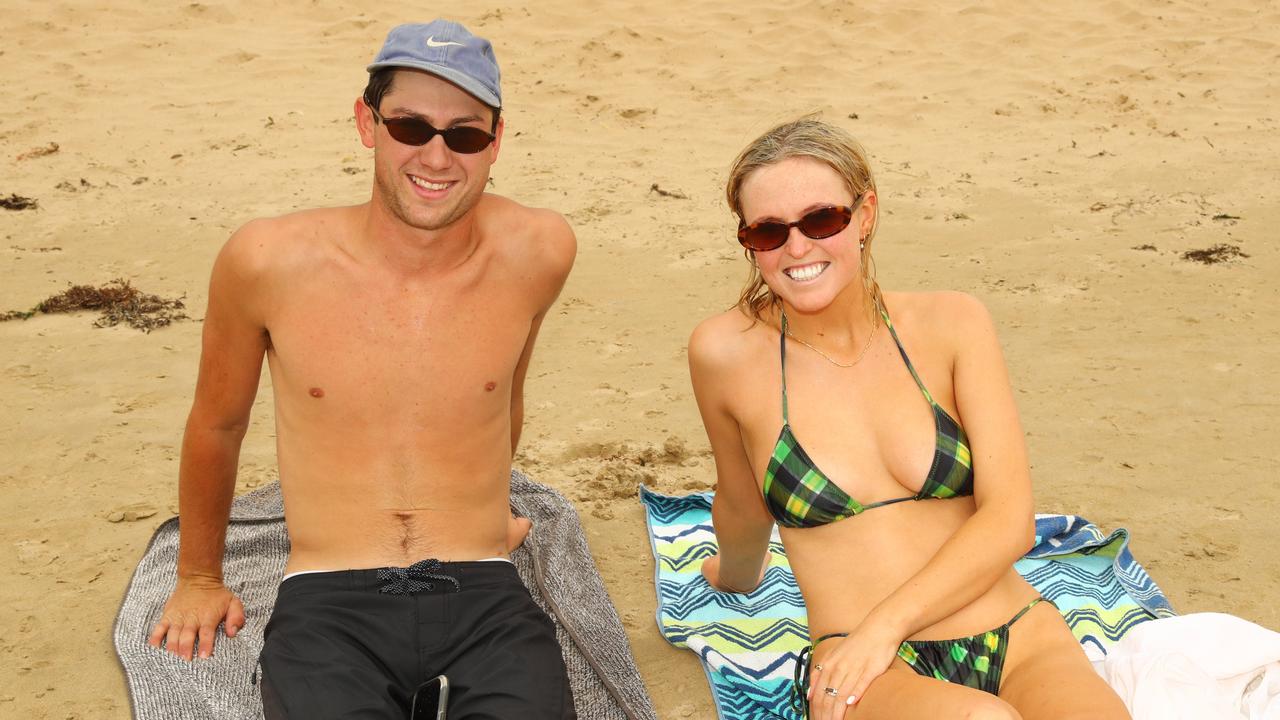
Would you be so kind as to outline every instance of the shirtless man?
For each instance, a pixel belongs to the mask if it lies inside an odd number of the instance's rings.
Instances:
[[[373,150],[375,174],[370,202],[353,207],[318,209],[249,223],[232,235],[213,266],[197,387],[183,442],[179,484],[181,532],[177,585],[148,641],[185,658],[211,656],[219,623],[232,638],[246,623],[242,604],[223,583],[221,563],[240,450],[265,354],[273,381],[280,480],[292,550],[261,654],[264,707],[268,718],[405,717],[410,695],[420,682],[443,672],[450,680],[450,717],[573,718],[573,704],[552,623],[529,597],[508,557],[509,471],[522,424],[522,388],[538,329],[572,266],[576,248],[573,233],[558,213],[528,208],[484,191],[503,136],[499,72],[490,44],[454,22],[438,21],[394,28],[371,66],[369,86],[353,108],[361,142]]]

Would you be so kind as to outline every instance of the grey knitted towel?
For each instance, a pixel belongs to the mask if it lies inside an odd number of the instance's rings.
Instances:
[[[262,717],[260,696],[254,678],[263,635],[289,553],[279,486],[274,483],[234,500],[223,569],[227,584],[244,601],[247,624],[234,640],[220,636],[214,657],[190,663],[148,646],[145,641],[174,585],[178,542],[178,518],[169,519],[158,528],[128,587],[114,627],[114,644],[126,675],[136,720],[256,720]],[[589,552],[576,512],[563,496],[513,470],[511,478],[511,504],[517,513],[533,520],[533,531],[511,558],[533,597],[555,622],[579,717],[583,720],[654,720],[656,715],[637,670],[626,635]]]

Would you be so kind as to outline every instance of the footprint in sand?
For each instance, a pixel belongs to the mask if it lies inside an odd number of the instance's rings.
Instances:
[[[57,560],[59,556],[48,544],[47,538],[40,540],[23,540],[14,544],[17,549],[17,559],[21,565],[33,567],[42,567],[48,565]]]
[[[112,523],[129,522],[133,522],[151,517],[157,514],[158,510],[155,506],[145,502],[141,502],[120,506],[106,514],[105,519]]]

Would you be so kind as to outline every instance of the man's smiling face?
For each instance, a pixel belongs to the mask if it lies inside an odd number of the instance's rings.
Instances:
[[[391,214],[412,227],[425,230],[436,230],[449,226],[465,215],[480,199],[487,183],[490,167],[497,158],[503,125],[500,120],[495,130],[496,138],[491,145],[478,153],[468,154],[458,153],[446,147],[443,137],[437,136],[424,145],[415,147],[398,142],[388,134],[386,126],[374,120],[366,107],[359,123],[363,143],[375,151],[375,202],[382,202]],[[428,73],[405,69],[397,71],[378,111],[384,118],[415,116],[442,130],[453,126],[470,126],[490,131],[494,110],[451,83]]]

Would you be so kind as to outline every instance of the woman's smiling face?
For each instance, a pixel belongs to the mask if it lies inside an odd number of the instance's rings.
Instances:
[[[869,231],[875,212],[873,192],[858,205],[849,226],[827,238],[816,240],[807,237],[797,228],[791,228],[786,243],[778,249],[754,253],[761,275],[772,291],[790,306],[803,313],[819,312],[852,286],[854,292],[862,292],[862,259],[858,241]],[[855,199],[837,172],[821,161],[805,157],[790,157],[752,172],[742,184],[741,199],[744,224],[772,220],[790,223],[821,206],[853,206]]]

